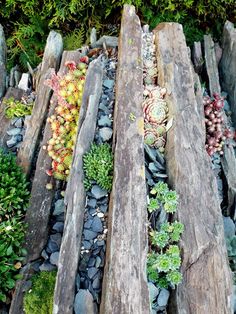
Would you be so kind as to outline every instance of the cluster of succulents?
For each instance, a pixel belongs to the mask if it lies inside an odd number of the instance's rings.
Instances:
[[[72,61],[65,63],[69,70],[68,73],[62,76],[58,74],[53,73],[51,79],[46,82],[54,91],[57,97],[58,104],[55,110],[55,114],[48,118],[48,122],[51,124],[52,136],[48,142],[47,147],[43,147],[48,151],[49,156],[52,158],[52,168],[46,171],[48,175],[60,180],[67,180],[69,174],[72,161],[72,157],[76,139],[79,114],[82,98],[88,61],[88,57],[83,57],[77,65]]]
[[[216,152],[223,156],[223,147],[227,138],[233,138],[233,133],[225,126],[223,114],[224,98],[217,94],[214,94],[212,98],[209,96],[204,96],[203,100],[205,116],[206,130],[207,135],[206,136],[206,148],[208,155],[213,156]]]
[[[143,104],[144,120],[144,139],[145,143],[160,150],[160,152],[164,152],[164,148],[166,141],[166,124],[167,120],[168,108],[167,104],[164,99],[166,93],[166,89],[164,88],[150,86],[145,89],[144,93],[145,99]]]
[[[177,244],[184,230],[184,225],[177,221],[171,222],[165,222],[161,224],[159,230],[151,230],[150,235],[150,241],[151,247],[149,255],[148,253],[147,270],[149,280],[153,282],[158,286],[162,288],[166,288],[169,286],[174,287],[182,281],[182,275],[179,270],[181,263],[180,250]],[[156,196],[150,198],[148,208],[149,213],[152,213],[162,207],[167,213],[175,213],[177,210],[178,200],[178,196],[175,191],[169,190],[168,185],[163,182],[158,182],[151,191],[151,195]]]
[[[12,97],[4,101],[4,105],[5,107],[4,111],[5,115],[8,119],[11,119],[19,117],[24,117],[27,115],[31,115],[33,107],[33,104],[23,103],[23,101],[21,101],[17,100]]]

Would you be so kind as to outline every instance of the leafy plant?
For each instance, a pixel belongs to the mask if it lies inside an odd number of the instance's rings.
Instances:
[[[172,213],[176,212],[178,203],[178,197],[175,191],[169,190],[168,186],[166,183],[159,181],[150,192],[151,195],[155,195],[155,198],[150,198],[150,201],[148,206],[148,210],[150,213],[156,210],[162,205],[167,213]]]
[[[12,97],[4,101],[5,109],[5,115],[8,119],[12,119],[18,117],[23,117],[27,115],[31,115],[33,106],[32,104],[25,104],[20,101],[16,100]]]
[[[32,287],[29,291],[25,293],[24,298],[24,310],[26,314],[52,314],[53,308],[53,298],[56,279],[56,272],[55,271],[51,272],[41,272],[32,278]]]
[[[80,48],[84,44],[85,40],[85,31],[83,27],[79,28],[81,29],[76,29],[64,37],[64,49],[67,50],[72,50]]]
[[[105,144],[97,145],[93,144],[89,152],[85,154],[83,158],[85,175],[85,179],[84,183],[86,188],[87,189],[91,188],[92,182],[95,181],[102,188],[108,191],[110,191],[112,187],[112,183],[113,175],[112,177],[113,167],[113,156],[109,144]]]
[[[0,150],[0,174],[1,172],[0,181],[0,301],[6,302],[10,290],[14,288],[16,280],[20,277],[17,270],[21,268],[21,263],[26,253],[22,246],[23,241],[24,239],[25,225],[22,221],[24,211],[28,203],[29,196],[28,185],[25,176],[22,172],[21,168],[17,166],[15,157],[11,154],[7,154]]]

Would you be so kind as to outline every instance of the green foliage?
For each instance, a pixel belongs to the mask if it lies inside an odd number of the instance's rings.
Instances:
[[[178,197],[175,191],[169,190],[168,185],[165,183],[160,181],[156,184],[154,188],[150,191],[151,195],[155,195],[155,198],[150,198],[149,207],[148,205],[148,210],[150,213],[157,210],[162,204],[164,208],[167,213],[172,213],[176,212],[178,203]]]
[[[228,254],[231,270],[235,272],[236,270],[236,236],[232,236],[234,237],[228,238],[227,237],[226,242]]]
[[[81,29],[76,29],[64,37],[64,49],[67,50],[74,50],[80,48],[84,44],[85,40],[85,32],[83,27],[79,28]]]
[[[24,310],[26,314],[52,314],[53,308],[53,298],[56,279],[56,272],[55,271],[51,272],[41,272],[33,277],[32,287],[29,291],[25,293],[24,300]]]
[[[151,230],[150,235],[150,240],[151,250],[148,255],[147,266],[147,272],[149,280],[153,282],[161,288],[168,288],[168,286],[174,287],[182,281],[182,276],[179,270],[181,263],[180,250],[177,244],[184,230],[184,225],[177,221],[172,222],[163,222],[158,230]],[[173,213],[177,211],[178,197],[175,191],[169,190],[168,185],[163,182],[158,182],[152,190],[150,191],[151,195],[155,195],[156,198],[151,198],[148,207],[148,211],[152,213],[161,207],[163,207],[167,213]]]
[[[5,109],[5,115],[8,119],[12,119],[18,117],[23,117],[27,115],[31,115],[32,111],[33,105],[29,104],[25,104],[20,101],[16,100],[12,97],[4,101]]]
[[[84,184],[87,189],[91,188],[92,181],[94,181],[102,188],[110,192],[112,187],[112,183],[113,175],[112,177],[113,167],[113,157],[112,153],[111,148],[109,144],[105,144],[97,145],[93,144],[89,152],[85,154],[83,158],[85,175],[85,179]]]
[[[139,0],[71,0],[50,0],[46,1],[32,0],[27,1],[17,0],[8,0],[0,2],[0,18],[7,34],[10,60],[9,67],[19,61],[25,70],[27,61],[33,66],[40,62],[48,33],[52,29],[60,29],[62,34],[66,36],[65,43],[67,47],[77,47],[80,42],[84,40],[84,36],[78,35],[81,29],[89,31],[92,27],[96,27],[100,34],[110,31],[109,24],[119,24],[123,5],[126,3],[135,5],[143,23],[149,23],[153,29],[159,23],[163,21],[172,21],[182,23],[189,44],[202,38],[203,33],[212,32],[220,37],[224,22],[228,19],[235,23],[236,21],[236,11],[235,0],[202,0],[198,1],[190,0],[149,0],[145,1]],[[73,45],[73,37],[77,43]]]
[[[25,208],[27,206],[29,197],[28,187],[25,176],[22,172],[21,168],[17,166],[15,157],[11,154],[7,154],[0,150],[0,174],[1,172],[0,181],[0,301],[6,302],[8,293],[15,285],[15,281],[19,278],[18,269],[21,268],[21,263],[26,252],[22,247],[22,245],[24,238],[25,226],[22,220]]]

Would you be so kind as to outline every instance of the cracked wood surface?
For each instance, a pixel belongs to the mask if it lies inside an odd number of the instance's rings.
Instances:
[[[90,63],[89,68],[87,72],[81,109],[79,123],[80,129],[77,138],[76,144],[70,176],[66,192],[65,200],[67,207],[66,217],[63,236],[58,264],[58,270],[54,297],[53,314],[72,314],[75,295],[75,283],[80,253],[81,242],[84,219],[85,203],[86,195],[83,182],[84,178],[83,167],[83,156],[89,149],[94,139],[97,120],[98,107],[100,98],[102,91],[103,69],[103,63],[99,57],[98,59]]]
[[[194,80],[186,44],[181,25],[173,23],[161,23],[155,30],[156,43],[157,47],[158,77],[160,86],[167,88],[168,92],[166,98],[169,108],[169,119],[173,117],[173,126],[168,132],[166,150],[167,170],[171,187],[175,189],[179,195],[179,209],[176,217],[186,226],[180,243],[183,261],[181,270],[183,274],[183,281],[172,295],[170,307],[168,313],[183,314],[201,314],[205,313],[224,314],[233,313],[230,301],[232,290],[232,280],[225,246],[223,228],[223,221],[219,202],[217,198],[217,189],[216,180],[212,171],[210,159],[205,150],[205,137],[204,114],[199,97],[194,94]]]
[[[146,276],[147,230],[146,190],[144,160],[143,134],[144,130],[142,106],[143,98],[143,80],[141,47],[142,43],[142,36],[140,23],[133,6],[125,5],[123,13],[119,40],[118,65],[116,83],[116,99],[114,117],[114,168],[113,187],[110,200],[109,211],[109,228],[107,244],[106,263],[104,273],[101,309],[100,314],[146,314],[150,312],[149,297]],[[131,121],[130,114],[135,115],[135,121]]]

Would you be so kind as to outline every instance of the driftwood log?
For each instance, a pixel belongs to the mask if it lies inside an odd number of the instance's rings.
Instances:
[[[83,97],[79,123],[80,127],[77,137],[76,146],[74,153],[72,168],[66,192],[65,200],[67,207],[66,217],[63,236],[58,264],[58,270],[54,298],[53,314],[72,314],[75,294],[75,283],[78,264],[79,260],[84,216],[86,195],[83,182],[84,178],[83,167],[83,155],[89,150],[90,146],[94,139],[97,119],[98,106],[102,90],[103,68],[103,64],[100,58],[90,63],[88,71],[86,76],[86,80],[84,89],[87,97]],[[87,90],[92,91],[89,95]]]
[[[41,133],[46,117],[47,117],[50,100],[52,93],[51,88],[45,84],[46,79],[51,78],[51,74],[53,69],[58,70],[59,63],[61,59],[63,44],[61,35],[52,31],[48,37],[41,68],[40,75],[39,84],[37,90],[37,94],[31,118],[27,126],[27,127],[23,142],[19,150],[17,157],[18,164],[21,165],[27,175],[29,175],[31,171],[34,157],[39,141]]]
[[[142,34],[140,22],[133,6],[124,5],[119,41],[119,45],[115,109],[114,116],[114,168],[113,187],[111,195],[109,210],[109,230],[107,242],[107,248],[100,313],[105,314],[144,314],[149,313],[150,309],[148,289],[146,279],[147,230],[146,190],[144,160],[143,135],[144,131],[142,106],[143,94],[143,86],[142,55],[141,51],[142,43]],[[131,119],[132,115],[136,119]]]
[[[225,314],[233,313],[230,300],[232,291],[232,280],[228,262],[224,239],[223,224],[220,206],[218,201],[216,180],[212,171],[210,159],[205,150],[205,132],[203,107],[199,108],[194,91],[194,82],[185,39],[181,25],[173,23],[161,23],[155,30],[156,43],[157,47],[158,75],[160,85],[167,88],[168,92],[166,97],[169,107],[169,119],[173,118],[173,124],[168,133],[167,139],[166,152],[167,167],[170,185],[179,193],[179,203],[178,218],[185,226],[185,231],[180,242],[183,260],[182,267],[183,281],[177,288],[172,298],[169,313],[182,314],[200,314],[204,313]]]

